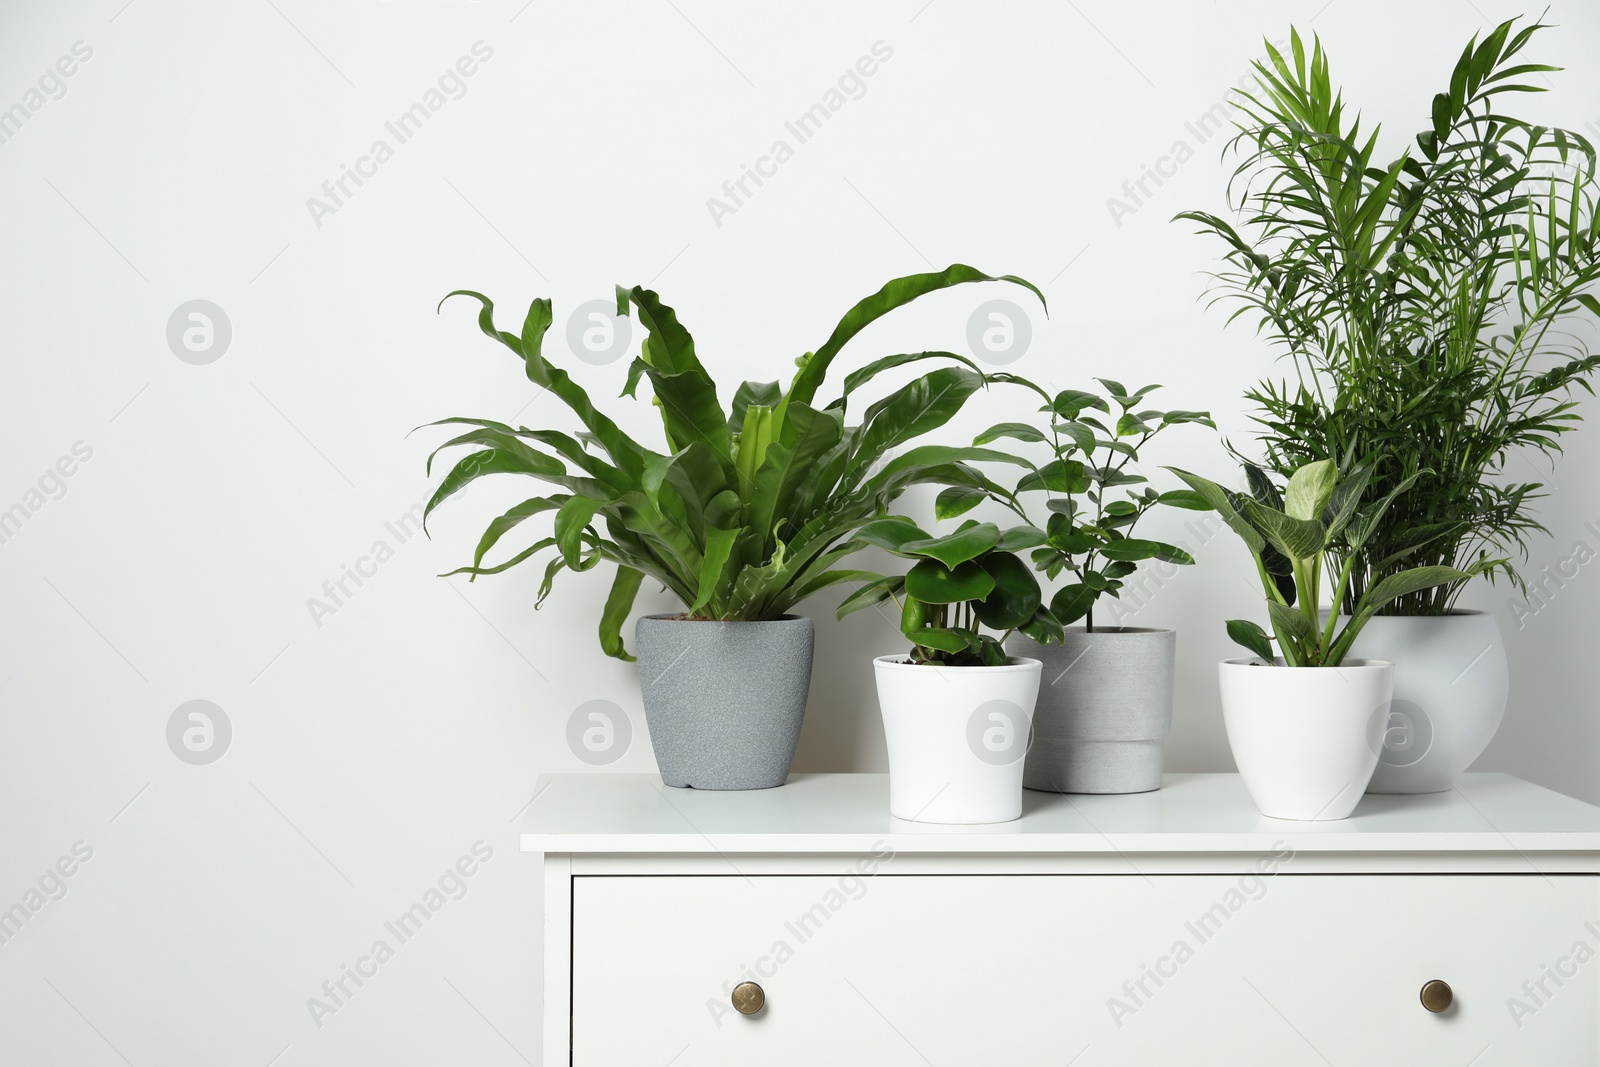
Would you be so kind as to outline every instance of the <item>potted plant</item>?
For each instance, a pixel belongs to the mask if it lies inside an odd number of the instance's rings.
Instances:
[[[1329,566],[1351,574],[1337,608],[1352,619],[1365,592],[1412,565],[1451,566],[1461,577],[1394,597],[1362,630],[1353,654],[1394,660],[1395,707],[1372,791],[1406,793],[1444,790],[1484,750],[1503,717],[1509,683],[1504,645],[1494,617],[1456,606],[1470,577],[1481,574],[1527,592],[1515,565],[1543,529],[1532,512],[1542,486],[1520,474],[1531,454],[1553,457],[1579,420],[1573,389],[1589,391],[1599,360],[1583,343],[1600,311],[1592,289],[1600,277],[1595,150],[1581,134],[1515,118],[1511,94],[1544,91],[1527,76],[1557,71],[1520,55],[1541,26],[1510,21],[1468,44],[1413,145],[1384,166],[1376,162],[1377,134],[1363,135],[1359,118],[1344,107],[1319,41],[1308,51],[1295,33],[1290,60],[1269,46],[1270,62],[1256,65],[1260,93],[1242,93],[1236,195],[1240,224],[1201,211],[1180,215],[1225,242],[1229,268],[1216,276],[1222,295],[1237,302],[1294,362],[1297,381],[1264,381],[1248,395],[1257,405],[1266,465],[1281,477],[1309,461],[1378,455],[1365,499],[1385,499],[1398,484],[1414,483],[1359,545],[1340,537],[1328,544]]]
[[[1162,780],[1165,737],[1170,733],[1177,635],[1171,630],[1095,623],[1095,607],[1102,597],[1117,598],[1145,560],[1185,566],[1195,561],[1182,547],[1134,536],[1136,526],[1154,508],[1168,506],[1207,511],[1211,507],[1191,489],[1158,492],[1137,469],[1140,450],[1166,428],[1190,422],[1216,428],[1207,411],[1160,411],[1140,406],[1160,386],[1150,385],[1130,392],[1118,381],[1098,378],[1106,396],[1071,388],[1052,396],[1026,380],[1012,378],[1043,397],[1048,432],[1028,423],[1001,423],[977,436],[975,447],[1004,438],[1049,445],[1052,459],[1020,479],[1014,494],[1048,493],[1044,543],[1032,551],[1032,562],[1050,581],[1068,577],[1050,601],[1049,612],[1065,630],[1061,642],[1045,645],[1021,632],[1010,637],[1010,651],[1043,662],[1045,679],[1033,720],[1034,739],[1025,761],[1024,784],[1029,789],[1077,793],[1130,793],[1159,789]],[[978,501],[965,486],[944,489],[936,502],[941,517],[960,514]]]
[[[838,607],[838,617],[891,598],[900,608],[900,630],[912,643],[911,653],[877,657],[874,666],[888,754],[891,815],[905,820],[965,824],[1006,822],[1020,817],[1023,763],[1042,669],[1039,660],[1008,655],[1003,646],[1006,635],[1020,630],[1044,642],[1059,638],[1060,628],[1042,604],[1042,591],[1031,569],[1015,552],[1040,544],[1041,532],[1026,525],[1002,532],[995,524],[967,521],[954,533],[934,538],[907,519],[892,517],[863,526],[856,538],[914,563],[905,575],[875,576]]]
[[[1006,280],[1039,292],[1019,278],[996,279],[959,263],[943,271],[897,278],[850,309],[821,348],[803,356],[787,390],[775,382],[744,382],[725,407],[676,313],[647,288],[617,289],[618,314],[637,314],[647,334],[621,393],[631,398],[647,380],[662,418],[663,450],[654,451],[625,434],[541,348],[553,314],[550,300],[534,299],[519,334],[499,330],[488,297],[460,290],[480,302],[479,327],[523,361],[528,379],[567,405],[582,426],[576,434],[459,417],[441,422],[472,427],[440,447],[477,446],[447,473],[425,508],[425,515],[480,476],[503,473],[528,475],[563,491],[526,500],[489,523],[469,565],[450,573],[494,574],[554,548],[538,595],[541,603],[559,572],[615,564],[615,578],[600,614],[599,641],[605,654],[631,661],[620,634],[644,579],[656,580],[682,602],[683,611],[639,618],[635,632],[644,712],[661,777],[668,785],[715,789],[753,789],[783,785],[795,752],[811,676],[812,622],[791,610],[814,592],[863,575],[839,564],[862,545],[851,536],[917,482],[986,488],[992,483],[969,463],[1009,458],[985,449],[925,445],[888,455],[947,422],[987,380],[966,357],[935,351],[883,356],[847,375],[836,399],[817,402],[829,367],[848,341],[877,318],[930,292],[966,282]],[[852,396],[883,371],[927,360],[946,363],[870,404],[853,424],[846,417]],[[522,522],[552,512],[552,531],[501,563],[485,565],[485,555]]]
[[[1248,498],[1184,470],[1169,467],[1214,508],[1250,551],[1267,600],[1269,623],[1280,652],[1274,655],[1270,636],[1254,621],[1228,621],[1228,635],[1255,655],[1221,662],[1218,670],[1227,736],[1243,781],[1261,813],[1274,818],[1313,821],[1344,819],[1354,809],[1375,768],[1392,697],[1393,674],[1390,662],[1351,657],[1353,643],[1380,608],[1398,598],[1465,577],[1452,566],[1425,566],[1394,572],[1363,592],[1348,621],[1318,615],[1324,560],[1335,537],[1361,547],[1414,479],[1404,480],[1376,503],[1360,506],[1375,465],[1363,463],[1341,480],[1334,462],[1322,459],[1296,469],[1282,492],[1258,470],[1251,477]],[[1353,557],[1348,557],[1333,583],[1333,600],[1343,601],[1352,581]]]

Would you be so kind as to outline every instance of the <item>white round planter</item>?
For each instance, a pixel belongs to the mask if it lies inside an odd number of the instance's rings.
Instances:
[[[1367,792],[1405,794],[1447,791],[1485,749],[1502,722],[1508,696],[1509,672],[1503,637],[1492,614],[1463,611],[1444,616],[1374,616],[1352,645],[1352,656],[1391,661],[1394,665],[1394,694],[1379,760]]]
[[[897,818],[922,822],[968,824],[1007,822],[1021,817],[1023,765],[1042,671],[1040,660],[1014,657],[1007,665],[991,667],[947,667],[913,664],[897,654],[873,660],[888,753],[891,814]]]
[[[1326,821],[1346,818],[1357,805],[1377,765],[1381,734],[1388,717],[1394,679],[1390,662],[1348,660],[1338,668],[1290,668],[1278,663],[1270,666],[1252,658],[1221,661],[1218,670],[1228,742],[1247,790],[1263,816],[1300,821]]]

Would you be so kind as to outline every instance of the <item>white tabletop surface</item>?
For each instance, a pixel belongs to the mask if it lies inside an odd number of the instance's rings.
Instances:
[[[783,788],[757,791],[723,792],[669,788],[655,775],[590,773],[541,776],[527,811],[521,841],[523,851],[581,854],[816,853],[865,852],[884,842],[903,853],[1129,853],[1258,851],[1287,840],[1298,850],[1338,852],[1441,851],[1468,852],[1600,852],[1600,809],[1501,773],[1469,773],[1449,792],[1429,795],[1364,797],[1350,819],[1319,824],[1267,819],[1255,810],[1237,774],[1173,774],[1158,792],[1118,796],[1059,795],[1024,791],[1023,818],[1003,825],[956,826],[906,822],[889,816],[885,774],[794,774]]]

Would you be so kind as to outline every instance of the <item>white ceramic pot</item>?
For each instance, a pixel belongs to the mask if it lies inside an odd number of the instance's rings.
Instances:
[[[1041,675],[1040,660],[1014,657],[1006,665],[990,667],[946,667],[911,663],[902,655],[875,658],[874,667],[888,753],[891,815],[919,822],[969,824],[1005,822],[1020,818],[1024,762]]]
[[[1374,616],[1352,644],[1351,655],[1394,663],[1394,694],[1377,767],[1367,792],[1404,794],[1446,791],[1482,753],[1500,726],[1506,706],[1509,686],[1508,662],[1502,635],[1492,614],[1462,611],[1443,616]]]
[[[1302,821],[1325,821],[1346,818],[1357,805],[1374,771],[1392,696],[1392,664],[1378,661],[1348,660],[1338,668],[1290,668],[1280,660],[1269,666],[1254,658],[1221,661],[1218,670],[1228,742],[1247,790],[1263,816]]]

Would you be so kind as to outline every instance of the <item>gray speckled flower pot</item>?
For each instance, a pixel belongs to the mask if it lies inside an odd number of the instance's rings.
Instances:
[[[636,627],[637,664],[647,725],[660,774],[668,786],[718,790],[764,789],[784,785],[795,753],[809,690],[814,640],[812,620],[792,615],[769,621],[694,621],[662,615],[640,617]]]
[[[1015,634],[1006,644],[1010,653],[1042,660],[1043,672],[1033,724],[1034,738],[1025,762],[1024,787],[1051,792],[1109,794],[1142,792],[1160,789],[1164,763],[1164,740],[1170,731],[1174,678],[1176,638],[1174,631],[1119,627],[1086,633],[1082,628],[1068,628],[1064,644],[1047,646]]]

